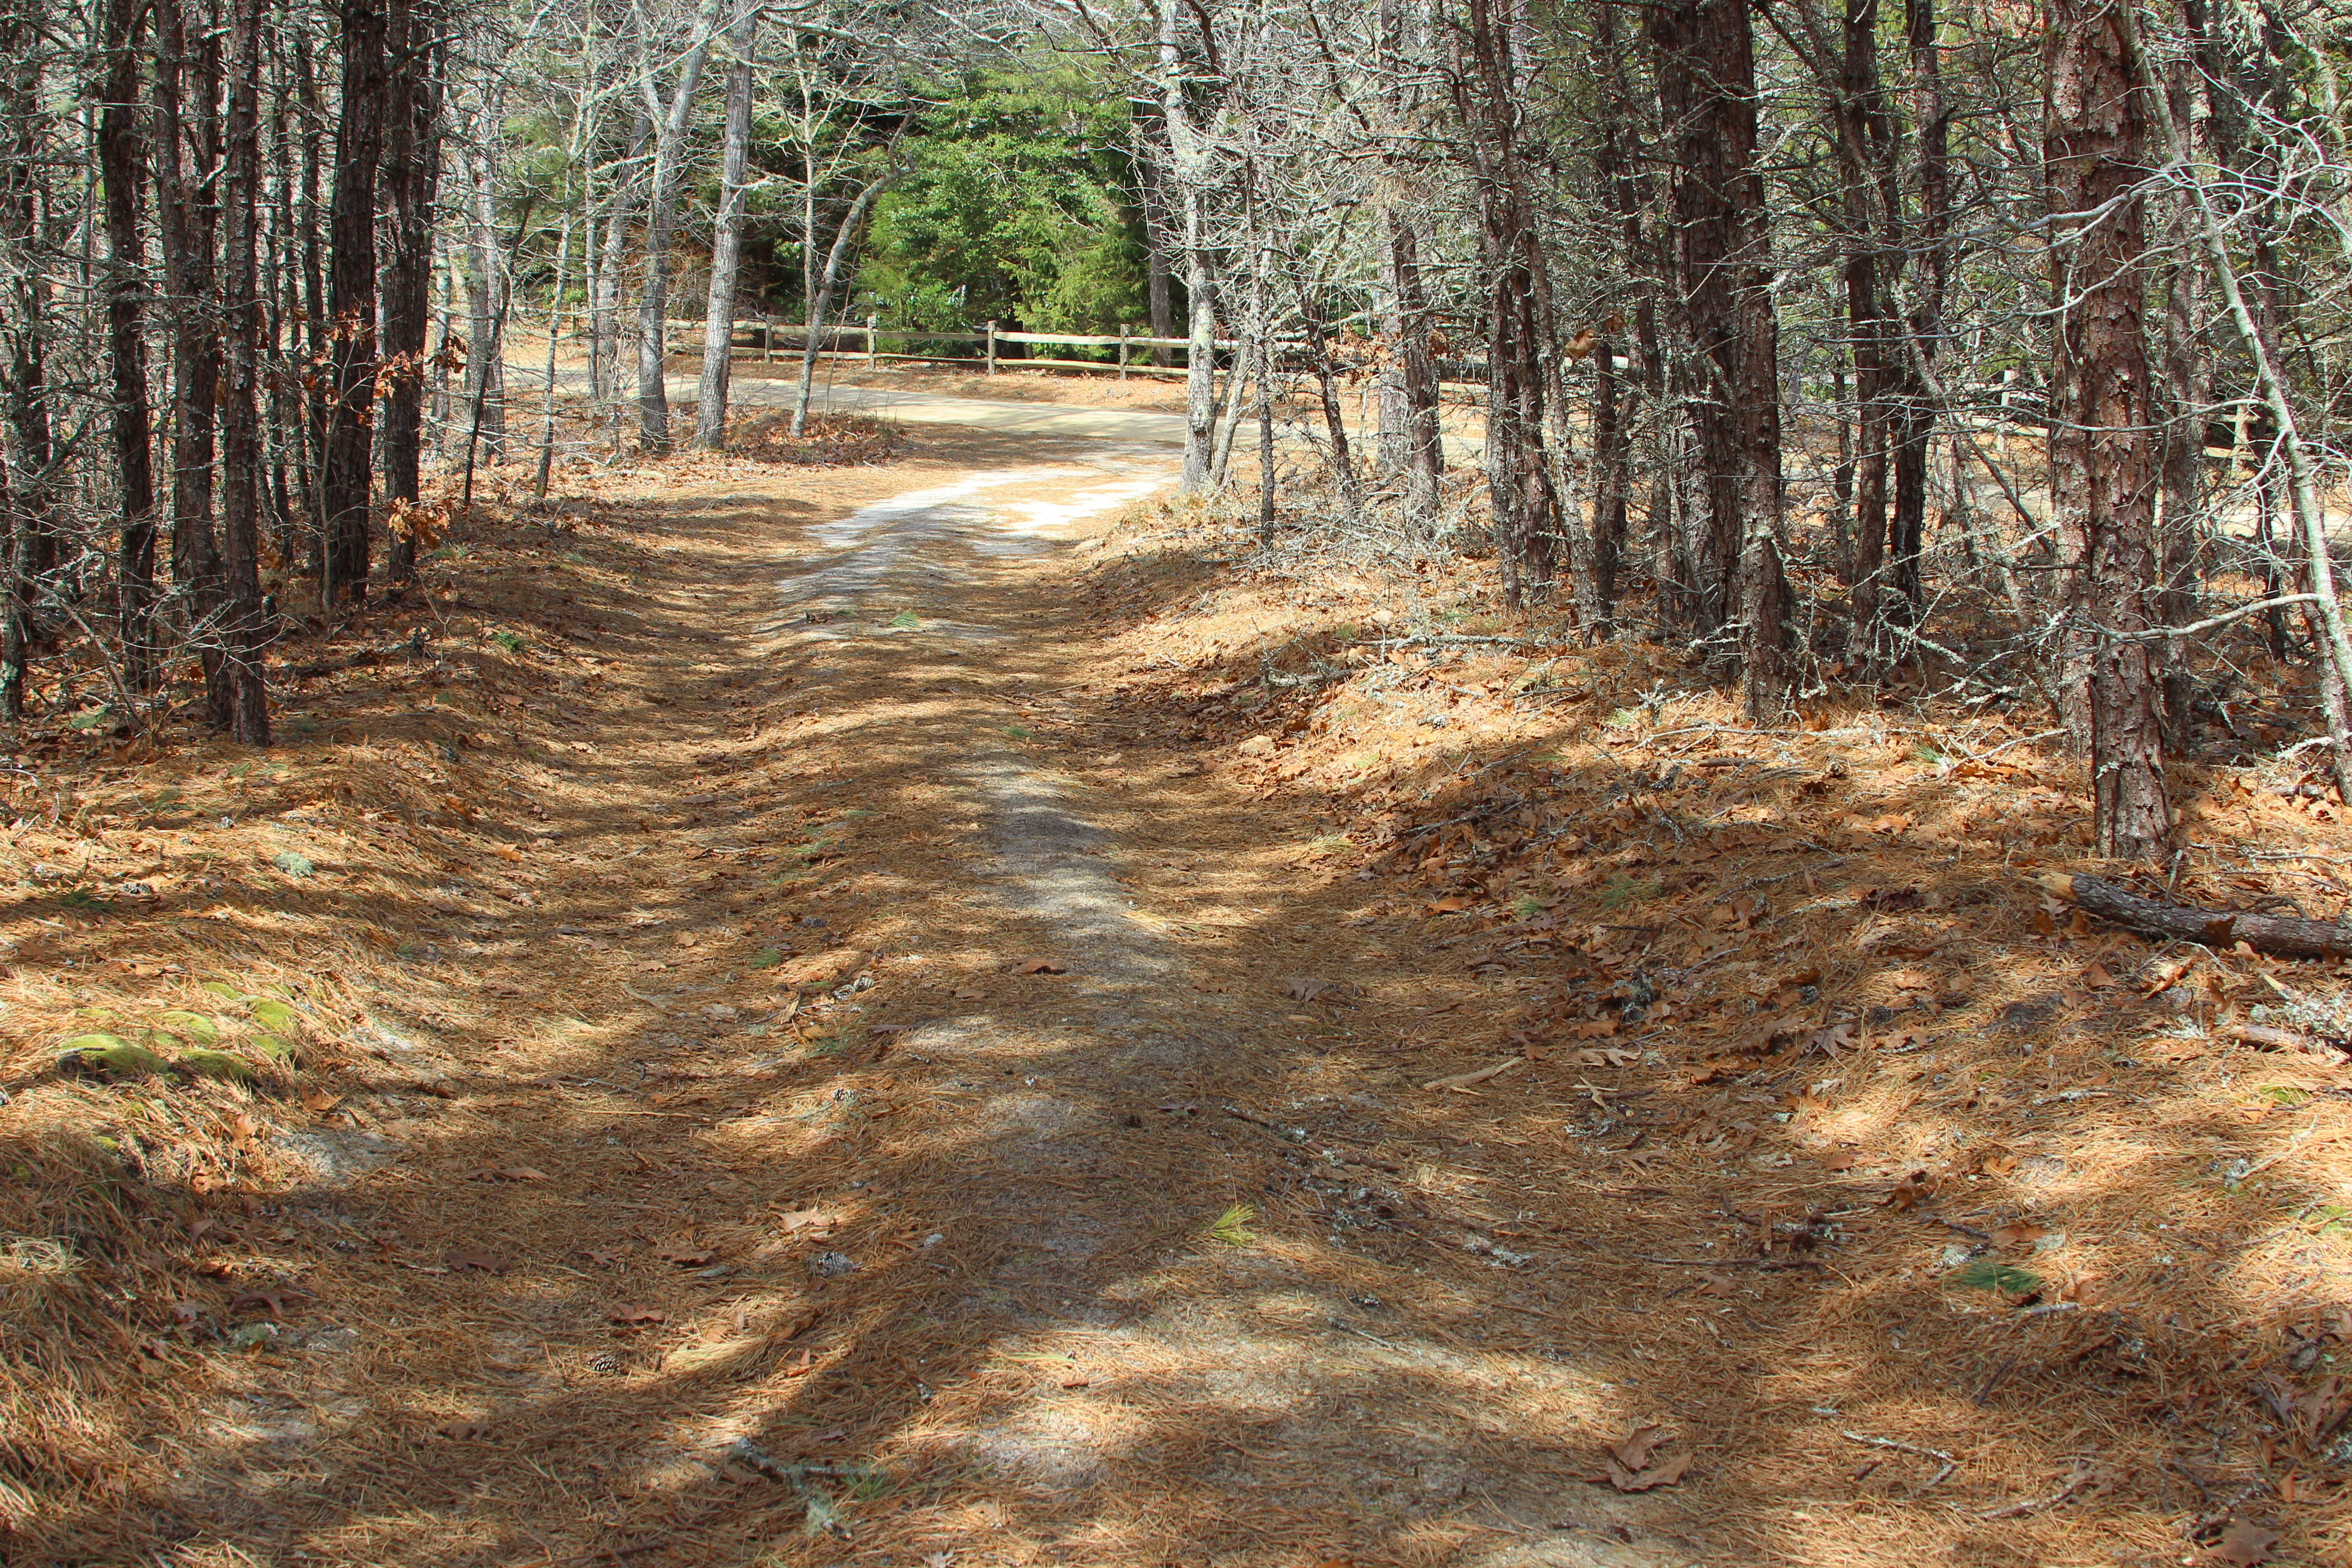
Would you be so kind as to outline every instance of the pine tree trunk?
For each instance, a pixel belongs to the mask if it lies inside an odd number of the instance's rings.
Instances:
[[[1832,117],[1837,132],[1844,290],[1857,413],[1855,442],[1852,456],[1853,541],[1849,584],[1854,651],[1874,658],[1880,650],[1879,620],[1888,540],[1888,449],[1892,413],[1888,352],[1893,345],[1878,262],[1881,243],[1874,176],[1891,132],[1876,59],[1878,13],[1876,0],[1845,0],[1841,78]]]
[[[1628,531],[1633,456],[1632,428],[1639,405],[1639,383],[1620,374],[1616,363],[1620,350],[1634,347],[1623,337],[1624,317],[1613,314],[1602,324],[1593,346],[1595,363],[1591,417],[1594,488],[1589,575],[1591,599],[1585,613],[1593,636],[1606,636],[1614,614]],[[1651,248],[1643,234],[1643,214],[1648,204],[1648,180],[1633,167],[1627,149],[1633,137],[1632,109],[1614,6],[1602,5],[1594,15],[1595,44],[1601,79],[1599,143],[1595,154],[1596,172],[1608,211],[1615,218],[1620,251],[1615,264],[1631,279],[1645,274]]]
[[[343,62],[331,216],[331,402],[329,405],[321,489],[326,537],[326,591],[329,596],[364,599],[370,565],[371,436],[378,358],[375,229],[378,173],[386,116],[385,16],[382,0],[340,0]]]
[[[390,219],[391,255],[383,270],[385,356],[397,369],[389,380],[383,412],[383,489],[387,503],[415,503],[420,498],[425,381],[440,158],[442,20],[436,0],[391,0],[388,37],[390,88],[382,181]],[[403,584],[414,580],[417,539],[412,525],[392,528],[387,540],[387,573],[394,582]]]
[[[156,0],[157,55],[153,89],[158,142],[154,167],[159,244],[173,309],[172,518],[170,553],[173,582],[187,606],[187,632],[204,670],[209,716],[221,728],[233,721],[233,701],[220,677],[223,668],[215,624],[221,608],[220,568],[213,510],[216,395],[220,378],[220,347],[204,309],[214,295],[217,191],[214,184],[220,163],[218,128],[210,108],[218,99],[219,60],[202,13],[189,14],[194,0]]]
[[[1894,500],[1890,535],[1896,613],[1906,626],[1916,622],[1926,604],[1922,578],[1929,458],[1937,426],[1936,403],[1928,389],[1943,339],[1951,261],[1950,240],[1949,108],[1943,90],[1935,0],[1905,0],[1906,37],[1911,66],[1910,110],[1917,139],[1917,227],[1909,237],[1890,234],[1888,241],[1912,252],[1917,279],[1906,342],[1891,358]],[[1890,155],[1882,175],[1893,203],[1898,173]]]
[[[492,462],[502,461],[506,454],[506,409],[502,331],[508,306],[504,254],[495,211],[495,165],[483,137],[496,130],[502,111],[503,81],[482,83],[474,144],[467,149],[468,214],[465,284],[467,299],[469,327],[465,406],[457,413],[456,423],[464,435],[465,464],[469,477],[478,454]]]
[[[157,527],[152,425],[145,342],[146,287],[139,209],[146,182],[146,149],[140,100],[140,46],[147,14],[141,0],[105,0],[106,98],[99,130],[99,162],[106,194],[108,341],[112,397],[111,436],[121,493],[118,574],[118,613],[127,684],[134,690],[149,690],[156,676],[155,567]]]
[[[2138,191],[2149,153],[2147,120],[2119,0],[2055,0],[2046,51],[2044,165],[2053,227],[2053,283],[2063,307],[2053,355],[2052,491],[2060,542],[2063,690],[2084,693],[2074,720],[2091,751],[2097,844],[2100,853],[2123,858],[2153,856],[2170,836],[2158,683],[2148,630],[2158,624],[2153,528],[2158,475],[2154,405],[2143,323],[2144,205]]]
[[[1649,10],[1644,26],[1655,51],[1661,109],[1675,132],[1673,205],[1678,229],[1675,265],[1681,310],[1703,381],[1692,388],[1697,454],[1706,477],[1706,520],[1694,539],[1691,594],[1699,632],[1717,634],[1737,622],[1744,706],[1759,721],[1772,717],[1785,682],[1784,585],[1779,543],[1781,506],[1780,411],[1776,317],[1769,289],[1769,210],[1760,170],[1752,35],[1743,0],[1670,0]]]
[[[698,394],[696,445],[712,450],[723,448],[728,417],[730,349],[735,322],[737,285],[746,196],[754,53],[760,13],[756,5],[746,5],[740,11],[727,37],[731,58],[726,79],[720,202],[714,221],[712,258],[706,311],[703,359]]]
[[[44,264],[39,180],[43,115],[37,15],[20,10],[0,23],[0,127],[5,127],[5,153],[0,153],[0,245],[11,258],[0,325],[5,362],[0,363],[0,397],[7,425],[0,475],[14,474],[13,493],[0,493],[8,527],[5,584],[0,583],[0,709],[11,719],[22,719],[33,650],[38,639],[37,607],[54,556],[52,504],[57,488],[47,385],[47,268]]]
[[[261,0],[230,0],[222,196],[221,335],[224,347],[220,391],[221,451],[220,532],[224,594],[223,677],[229,699],[228,730],[244,745],[268,745],[269,730],[263,666],[266,629],[259,574],[261,442],[259,378],[263,300],[257,265],[257,217],[261,203],[259,116]]]
[[[1402,479],[1405,518],[1412,525],[1426,527],[1437,519],[1444,458],[1439,426],[1439,387],[1430,348],[1431,313],[1421,261],[1414,194],[1419,186],[1409,157],[1398,150],[1397,142],[1408,134],[1418,100],[1407,82],[1407,59],[1423,55],[1426,40],[1412,30],[1398,0],[1381,0],[1378,20],[1383,140],[1375,186],[1375,245],[1381,332],[1389,346],[1380,371],[1378,463],[1381,473]]]

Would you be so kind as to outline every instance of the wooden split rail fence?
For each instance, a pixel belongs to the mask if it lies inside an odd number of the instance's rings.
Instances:
[[[987,374],[997,374],[1000,358],[1016,368],[1071,369],[1118,374],[1186,374],[1184,368],[1131,363],[1134,352],[1159,349],[1190,350],[1190,339],[1139,335],[1123,326],[1116,335],[1034,333],[1001,330],[990,321],[982,331],[882,329],[871,316],[862,324],[836,324],[819,330],[820,353],[838,358],[861,358],[869,364],[884,362],[965,363],[962,355],[882,352],[881,342],[980,344]],[[798,353],[807,342],[808,329],[803,325],[751,318],[739,322],[730,349],[760,352],[765,362],[772,363],[780,347]],[[999,346],[1008,344],[1117,349],[1115,361],[1000,356]],[[685,335],[700,333],[705,324],[693,320],[665,322]],[[1218,339],[1213,347],[1229,351],[1242,346],[1237,340]]]

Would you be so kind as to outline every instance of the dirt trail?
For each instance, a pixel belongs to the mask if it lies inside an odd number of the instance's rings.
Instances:
[[[363,1113],[277,1141],[313,1182],[244,1224],[308,1251],[284,1331],[223,1385],[195,1429],[157,1439],[183,1563],[1318,1562],[1665,1564],[1706,1560],[1687,1509],[1663,1493],[1623,1500],[1580,1483],[1596,1442],[1629,1425],[1625,1393],[1543,1331],[1576,1289],[1556,1260],[1505,1269],[1471,1295],[1410,1261],[1416,1228],[1505,1215],[1480,1200],[1397,1215],[1394,1164],[1337,1135],[1284,1129],[1303,1105],[1341,1127],[1373,1106],[1327,1058],[1349,1031],[1328,1005],[1273,1013],[1232,979],[1239,947],[1292,942],[1283,862],[1301,826],[1175,756],[1121,758],[1070,743],[1078,725],[1104,726],[1097,640],[1071,595],[1074,549],[1169,476],[1166,449],[973,437],[959,468],[858,474],[864,508],[825,517],[756,481],[665,497],[662,562],[602,630],[637,649],[570,733],[583,763],[533,831],[565,868],[524,913],[467,943],[495,1021],[462,1034],[377,1010]],[[1149,866],[1223,896],[1222,932],[1137,908],[1137,880]],[[1351,1247],[1354,1224],[1404,1247],[1385,1263]],[[1444,1234],[1447,1273],[1486,1268]]]

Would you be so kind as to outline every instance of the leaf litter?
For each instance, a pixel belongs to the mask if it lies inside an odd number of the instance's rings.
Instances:
[[[2116,1479],[1999,1524],[2021,1551],[2057,1562],[2088,1540],[2178,1554],[2180,1528],[2253,1484],[2269,1524],[2198,1523],[2200,1547],[2264,1555],[2332,1528],[2343,1408],[2326,1372],[2347,1227],[2328,1208],[2345,1113],[2326,1058],[2232,1039],[2231,1026],[2341,1034],[2327,966],[2149,950],[2003,879],[2071,862],[2069,763],[2028,743],[1942,771],[1916,763],[1907,730],[1936,727],[1943,757],[2010,745],[2000,722],[1835,695],[1783,735],[1749,736],[1649,644],[1585,647],[1495,609],[1478,563],[1433,563],[1419,586],[1520,643],[1444,642],[1446,622],[1378,622],[1380,574],[1256,561],[1206,601],[1186,521],[1147,517],[1036,600],[1095,617],[1058,668],[1067,716],[999,710],[1084,776],[1119,777],[1097,820],[1140,845],[1183,839],[1181,869],[1132,858],[1135,889],[1200,976],[1193,998],[1282,997],[1316,1016],[1269,1018],[1239,1057],[1219,1016],[1190,1105],[1243,1097],[1276,1125],[1211,1142],[1202,1117],[1102,1118],[1153,1193],[1198,1171],[1223,1185],[1122,1288],[1297,1315],[1298,1296],[1234,1282],[1308,1264],[1333,1293],[1297,1323],[1361,1353],[1358,1390],[1445,1440],[1329,1427],[1311,1461],[1250,1439],[1307,1505],[1250,1523],[1296,1561],[1422,1554],[1477,1528],[1462,1498],[1603,1464],[1609,1506],[1706,1511],[1609,1516],[1633,1533],[1675,1520],[1727,1561],[1936,1561],[1957,1538],[1951,1510],[2041,1500],[2080,1456]],[[1054,1500],[950,1481],[999,1400],[929,1294],[998,1236],[984,1184],[1011,1175],[960,1136],[982,1075],[1054,1086],[1035,1036],[1010,1060],[919,1026],[982,1010],[1006,952],[1068,952],[1053,934],[911,900],[902,872],[968,853],[953,792],[869,774],[787,686],[739,685],[717,645],[616,636],[626,619],[716,637],[656,595],[725,587],[728,562],[625,473],[531,519],[509,497],[468,527],[498,551],[429,563],[425,589],[453,618],[437,659],[355,664],[281,695],[318,710],[321,741],[267,766],[192,736],[132,758],[51,756],[16,806],[19,853],[57,868],[100,849],[178,911],[166,922],[127,899],[13,931],[16,1037],[31,1048],[99,1030],[173,1058],[166,1011],[205,1016],[254,1081],[43,1077],[0,1110],[42,1203],[172,1289],[120,1297],[13,1291],[46,1254],[16,1245],[8,1329],[25,1345],[155,1342],[139,1396],[196,1421],[258,1364],[205,1337],[233,1310],[298,1339],[350,1323],[433,1321],[403,1383],[429,1426],[481,1419],[431,1402],[479,1373],[482,1314],[557,1301],[515,1376],[633,1359],[470,1447],[467,1474],[582,1559],[650,1525],[644,1512],[586,1516],[481,1451],[532,1450],[535,1431],[610,1430],[600,1465],[681,1490],[708,1541],[772,1543],[794,1533],[806,1504],[704,1503],[694,1456],[663,1445],[681,1403],[715,1416],[727,1379],[809,1405],[810,1465],[889,1460],[911,1507],[883,1521],[843,1481],[825,1508],[878,1542],[1061,1542]],[[76,1420],[27,1425],[43,1473],[138,1490],[128,1408],[92,1366],[38,1348],[6,1375],[78,1399]],[[2281,805],[2263,763],[2215,768],[2190,805],[2201,842],[2341,856],[2337,830]],[[1177,1404],[1151,1419],[1159,1458],[1112,1478],[1155,1518],[1201,1521],[1229,1410]],[[2190,855],[2175,890],[2207,906],[2325,894],[2317,862]],[[588,818],[604,752],[659,758],[633,826],[551,849],[530,826]],[[1146,1334],[1087,1363],[1081,1402],[1207,1374]],[[1391,1531],[1352,1523],[1324,1483],[1335,1446],[1355,1475],[1419,1473]],[[360,1425],[331,1450],[415,1487],[447,1486],[429,1449]],[[1458,725],[1413,731],[1360,695],[1380,668],[1409,690],[1458,687]],[[648,1253],[681,1232],[773,1272],[716,1285]],[[1686,1449],[1621,1452],[1651,1380],[1671,1384]],[[43,1527],[102,1555],[123,1510],[75,1505],[68,1481]],[[664,792],[775,826],[694,845]],[[396,1516],[352,1508],[352,1561],[404,1561]],[[266,867],[271,811],[303,811],[307,876]],[[1919,1437],[1856,1479],[1841,1421]],[[859,829],[851,808],[903,817],[901,839],[756,858]],[[1372,1371],[1395,1357],[1463,1358],[1460,1393]],[[1866,1530],[1785,1508],[1821,1487],[1872,1510]],[[375,1150],[352,1205],[315,1150]],[[761,475],[699,456],[666,471],[721,490]],[[1579,701],[1522,704],[1509,694],[1537,662]],[[1980,1253],[1995,1289],[1952,1288],[1949,1242]],[[1292,980],[1378,974],[1362,994],[1297,996]],[[1710,1433],[1738,1433],[1739,1466],[1694,1465]],[[1197,1246],[1230,1205],[1251,1240]],[[1227,1375],[1261,1373],[1237,1318]],[[852,500],[906,488],[877,473],[843,481]],[[1715,1258],[1666,1279],[1643,1254]],[[61,1236],[28,1204],[9,1235]],[[1538,1261],[1502,1268],[1465,1234]],[[164,1223],[125,1229],[121,1192]],[[204,984],[285,1007],[268,1021]],[[1417,1087],[1509,1066],[1457,1093]],[[387,629],[341,629],[345,659]]]

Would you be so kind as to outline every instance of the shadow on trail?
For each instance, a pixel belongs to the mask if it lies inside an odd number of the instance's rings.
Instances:
[[[596,752],[562,770],[595,789],[549,812],[551,849],[593,858],[582,876],[480,940],[469,978],[529,987],[491,1037],[431,1039],[456,1097],[432,1113],[388,1067],[364,1090],[405,1109],[403,1163],[250,1204],[225,1222],[249,1236],[291,1232],[305,1296],[195,1428],[139,1436],[178,1475],[52,1522],[50,1561],[110,1561],[122,1539],[153,1540],[163,1559],[397,1563],[968,1561],[1635,1564],[1815,1560],[1852,1547],[1857,1513],[1893,1562],[1949,1528],[1947,1495],[1990,1506],[2041,1483],[2081,1420],[2120,1457],[2185,1323],[2163,1330],[2121,1310],[2000,1318],[1907,1348],[1899,1331],[1939,1309],[1904,1257],[1936,1221],[1871,1210],[1880,1186],[1783,1160],[1764,1128],[1781,1092],[1861,1064],[1771,1047],[1717,1074],[1689,1074],[1680,1034],[1635,1036],[1658,1059],[1538,1069],[1507,1095],[1431,1097],[1414,1080],[1533,996],[1579,1016],[1633,973],[1668,987],[1695,978],[1679,913],[1617,924],[1641,937],[1570,983],[1593,942],[1555,923],[1366,913],[1362,889],[1307,884],[1279,848],[1297,823],[1192,763],[1267,716],[1193,712],[1176,736],[1127,689],[1087,688],[1052,535],[1001,530],[1005,497],[959,482],[808,531],[804,554],[769,535],[764,498],[666,503],[667,551],[627,605],[589,612],[605,651],[665,660],[629,701],[579,723]],[[1714,874],[1642,824],[1730,802],[1730,790],[1549,764],[1502,775],[1538,822],[1574,800],[1580,856],[1619,855],[1590,818],[1614,812],[1649,836],[1642,872],[1662,910]],[[2152,1086],[2126,1110],[2068,1100],[2045,1119],[2105,1154],[2058,1164],[2034,1202],[2161,1205],[2171,1151],[2207,1125]],[[1312,932],[1297,960],[1461,1000],[1371,1023],[1284,987],[1285,955]],[[1627,1499],[1590,1484],[1601,1447],[1654,1420],[1700,1456],[1681,1486]],[[1203,928],[1138,907],[1137,864],[1178,844],[1213,873],[1223,923]],[[1776,1494],[1869,1461],[1846,1429],[1962,1457],[1957,1483],[1907,1452],[1824,1503]],[[1924,1069],[2011,1001],[1991,976],[1882,1070]],[[1753,1268],[1759,1222],[1837,1210],[1832,1241],[1785,1268]],[[867,959],[868,990],[840,973],[742,1005],[753,976],[845,948]],[[2098,1508],[2131,1535],[2198,1500],[2160,1478]],[[1138,472],[1073,473],[1059,460],[1005,483],[1096,496],[1142,479]],[[1469,836],[1402,842],[1404,865],[1490,853]],[[2032,1515],[1984,1531],[1989,1553],[2060,1539]],[[1199,563],[1163,574],[1164,611],[1202,591]],[[1114,778],[1076,765],[1113,745],[1139,758]],[[1973,885],[1950,867],[1917,879],[1922,898]],[[2084,1044],[2058,1016],[2020,1047]],[[1844,977],[1858,989],[1900,957],[1872,954]],[[2204,1283],[2226,1320],[2231,1277],[2218,1264]],[[1462,770],[1435,755],[1414,765],[1432,786]],[[1720,1269],[1665,1268],[1642,1256],[1714,1258]],[[1662,1161],[1639,1147],[1699,1127]],[[1473,933],[1495,961],[1461,973]]]

